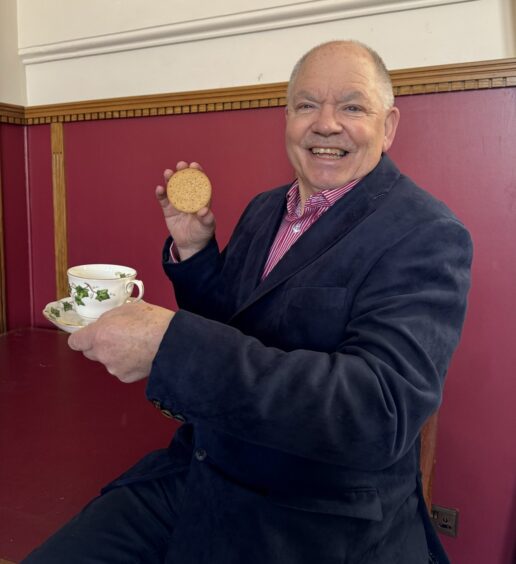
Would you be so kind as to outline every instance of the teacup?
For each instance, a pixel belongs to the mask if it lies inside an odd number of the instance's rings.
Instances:
[[[138,301],[143,297],[144,291],[143,281],[136,280],[137,271],[131,267],[108,264],[86,264],[72,267],[67,270],[70,297],[74,303],[77,313],[84,318],[95,319],[107,311],[119,306],[128,301],[135,285],[138,289],[138,294],[132,301]]]

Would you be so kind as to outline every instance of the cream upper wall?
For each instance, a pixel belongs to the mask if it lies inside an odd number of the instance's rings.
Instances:
[[[261,0],[256,10],[256,0],[213,0],[209,3],[186,0],[114,0],[18,0],[18,45],[20,58],[25,62],[27,105],[35,105],[104,98],[183,91],[285,81],[293,64],[303,52],[317,43],[335,38],[355,38],[363,41],[380,51],[389,69],[394,69],[512,57],[516,55],[516,32],[514,0],[319,0],[291,2],[276,0]],[[6,101],[0,89],[0,101]],[[7,0],[9,6],[16,0]]]
[[[17,14],[17,4],[16,0],[0,0],[0,102],[11,104],[26,105],[26,93],[25,70],[18,53]]]

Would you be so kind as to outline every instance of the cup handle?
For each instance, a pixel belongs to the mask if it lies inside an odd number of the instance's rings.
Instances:
[[[127,281],[126,287],[126,291],[129,296],[130,301],[135,302],[140,301],[144,294],[144,286],[142,281],[138,280]],[[131,295],[135,286],[138,288],[138,295],[131,298]]]

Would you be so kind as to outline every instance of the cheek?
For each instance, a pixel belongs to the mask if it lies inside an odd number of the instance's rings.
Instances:
[[[300,133],[292,128],[289,128],[286,133],[286,150],[289,157],[291,161],[298,161],[301,157],[304,150],[300,145],[302,137]]]
[[[360,139],[363,145],[368,147],[377,149],[381,151],[383,147],[385,138],[385,131],[383,127],[378,125],[375,127],[364,128],[360,133]]]
[[[286,132],[286,141],[287,147],[291,147],[298,143],[299,139],[299,135],[296,128],[292,125],[287,125]]]
[[[310,128],[309,122],[306,118],[297,116],[287,119],[286,128],[286,135],[287,143],[294,145],[300,144],[306,135]]]

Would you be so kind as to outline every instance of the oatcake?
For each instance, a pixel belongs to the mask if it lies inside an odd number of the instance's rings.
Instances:
[[[211,197],[211,183],[208,177],[200,170],[193,168],[185,168],[174,173],[167,183],[167,194],[170,201],[177,210],[188,213],[195,213],[204,207],[208,205]]]

